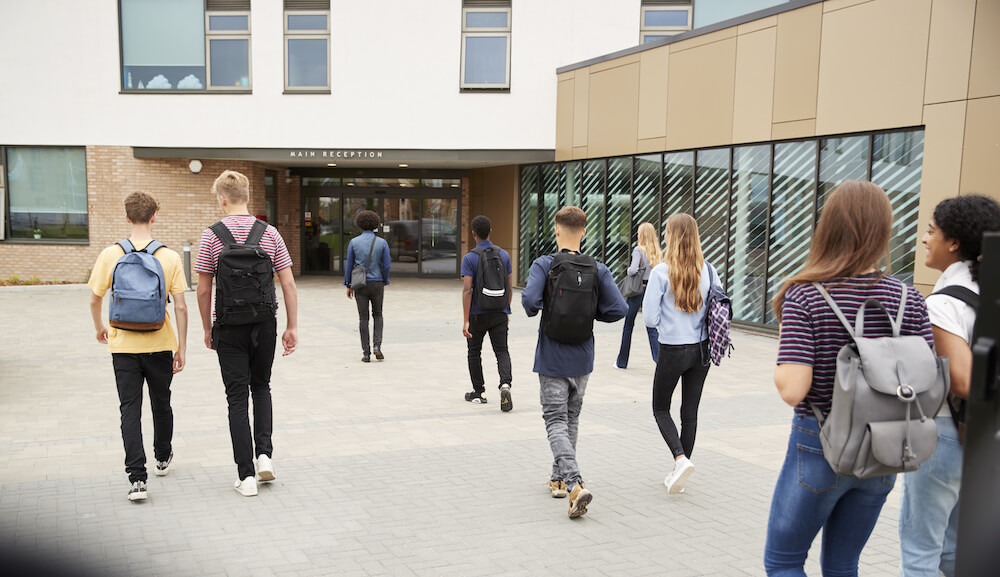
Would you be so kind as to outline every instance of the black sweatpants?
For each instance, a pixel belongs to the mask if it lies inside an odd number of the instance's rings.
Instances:
[[[708,340],[699,343],[680,345],[660,345],[653,383],[652,406],[654,417],[662,436],[675,457],[684,456],[691,457],[695,441],[697,426],[697,412],[709,367],[702,364],[702,358],[708,358]],[[670,415],[671,400],[679,379],[682,383],[680,416],[681,422],[681,432],[679,436],[674,422]]]
[[[173,377],[172,364],[173,353],[169,351],[151,353],[113,353],[112,357],[120,403],[121,429],[125,452],[125,464],[130,483],[147,480],[146,457],[143,444],[141,428],[143,382],[147,382],[153,419],[154,441],[154,455],[157,460],[167,460],[172,450],[173,415],[170,403],[170,385]]]
[[[500,384],[511,384],[512,378],[511,361],[508,349],[508,315],[503,312],[490,312],[470,316],[469,325],[469,331],[473,336],[467,339],[468,349],[468,365],[473,388],[477,392],[481,393],[486,389],[481,356],[485,336],[489,334],[491,344],[497,360]]]

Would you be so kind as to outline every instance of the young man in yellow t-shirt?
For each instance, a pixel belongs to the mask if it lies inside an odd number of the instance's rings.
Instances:
[[[155,472],[158,476],[166,475],[173,457],[172,449],[173,415],[170,403],[170,386],[173,374],[180,372],[185,364],[187,325],[188,319],[184,293],[187,288],[179,254],[165,247],[156,250],[154,257],[161,263],[167,295],[173,295],[178,340],[166,310],[163,327],[151,332],[137,332],[105,326],[102,311],[103,297],[111,287],[116,263],[126,254],[122,246],[115,244],[103,250],[95,263],[88,285],[92,291],[90,307],[98,342],[107,344],[112,356],[120,402],[121,428],[126,456],[125,463],[131,486],[128,496],[130,501],[146,500],[146,460],[141,431],[142,382],[148,383],[154,430],[154,455],[157,461]],[[152,243],[152,230],[158,208],[158,202],[149,194],[138,192],[129,195],[125,200],[126,221],[133,227],[129,240],[137,252]]]

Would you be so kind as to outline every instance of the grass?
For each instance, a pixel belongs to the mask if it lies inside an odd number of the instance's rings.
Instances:
[[[23,279],[16,275],[12,275],[4,279],[0,279],[0,286],[19,286],[42,285],[73,284],[79,284],[72,281],[62,281],[58,280],[52,281],[43,281],[37,276],[33,276],[27,279]]]

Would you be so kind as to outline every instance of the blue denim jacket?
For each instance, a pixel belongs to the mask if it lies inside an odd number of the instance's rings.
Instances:
[[[354,266],[358,264],[366,267],[366,280],[371,281],[383,281],[387,286],[389,283],[390,259],[388,243],[384,239],[377,237],[373,231],[365,231],[360,235],[355,237],[349,242],[344,272],[345,276],[344,285],[350,287],[351,273]],[[372,242],[377,242],[372,253],[372,260],[376,261],[381,260],[381,266],[369,266],[368,259],[369,250],[372,250]]]

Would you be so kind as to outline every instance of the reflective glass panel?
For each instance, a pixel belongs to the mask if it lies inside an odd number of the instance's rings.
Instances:
[[[121,36],[122,40],[123,88],[127,90],[168,90],[173,89],[200,90],[205,88],[205,20],[203,0],[176,0],[169,2],[153,0],[121,0]]]
[[[476,12],[470,11],[466,13],[466,21],[465,26],[468,28],[508,28],[507,20],[508,14],[506,11],[496,12]]]
[[[726,248],[729,228],[729,188],[730,148],[697,151],[695,204],[694,208],[700,234],[704,258],[713,265],[719,274],[724,285],[729,286]]]
[[[327,15],[301,15],[289,14],[287,17],[289,31],[326,31],[328,28],[327,19]]]
[[[84,148],[34,147],[7,147],[7,179],[10,223],[9,236],[13,238],[68,239],[88,240],[88,218],[86,156]]]
[[[662,236],[666,221],[672,214],[681,213],[694,214],[694,152],[675,152],[664,154],[663,221],[663,226],[659,231]]]
[[[467,36],[465,49],[464,80],[465,84],[507,84],[506,78],[507,36]]]
[[[209,15],[209,29],[212,31],[249,31],[249,17],[246,15]]]
[[[319,177],[302,177],[301,182],[301,186],[339,186],[341,183],[341,178]]]
[[[419,184],[424,187],[435,188],[460,188],[461,184],[461,179],[422,179]]]
[[[921,187],[924,140],[924,131],[913,131],[874,135],[872,149],[872,182],[883,188],[888,195],[892,204],[894,229],[890,242],[891,257],[890,272],[905,283],[912,284],[913,280],[919,204]]]
[[[211,85],[215,87],[222,87],[245,88],[250,86],[249,69],[249,39],[212,39],[209,41],[210,47],[210,61]]]
[[[846,180],[867,180],[869,153],[869,135],[826,139],[821,141],[819,183],[819,207],[820,211],[829,194],[837,185]]]
[[[632,176],[632,157],[608,159],[606,211],[605,263],[617,281],[623,277],[628,265],[631,235],[631,196],[630,191]]]
[[[554,235],[554,216],[562,206],[561,201],[564,194],[564,183],[562,167],[558,164],[548,164],[541,166],[541,179],[540,183],[542,196],[542,211],[538,244],[539,248],[539,255],[552,253],[556,251],[557,247]]]
[[[582,251],[593,256],[603,262],[604,256],[604,239],[605,219],[604,200],[605,160],[589,160],[583,162],[582,191],[582,202],[581,207],[587,215],[587,231],[581,247]]]
[[[459,244],[458,209],[459,199],[423,199],[421,250],[421,272],[425,274],[457,273]]]
[[[535,166],[529,166],[521,168],[521,176],[519,206],[519,272],[518,279],[520,284],[524,284],[527,280],[529,267],[534,258],[541,254],[538,248],[538,241],[540,233],[538,224],[539,214],[538,192],[539,188],[539,168]]]
[[[288,46],[288,86],[293,87],[326,87],[328,83],[327,75],[328,67],[327,62],[328,52],[326,39],[301,39],[289,38],[287,42]]]
[[[563,164],[565,186],[563,190],[564,195],[560,202],[560,206],[581,206],[581,162],[568,162]]]
[[[336,272],[341,270],[340,256],[342,252],[342,243],[345,242],[340,215],[340,197],[304,197],[303,228],[302,239],[304,258],[304,271],[311,273]]]
[[[383,227],[380,233],[386,239],[390,252],[391,270],[406,273],[417,273],[419,268],[421,235],[420,224],[420,211],[419,200],[413,199],[385,198],[382,203],[384,212],[382,216]]]
[[[763,322],[763,303],[765,295],[768,200],[770,181],[770,145],[734,147],[733,156],[732,187],[731,195],[729,251],[729,289],[733,307],[734,319],[759,323]]]
[[[661,154],[636,156],[633,177],[632,226],[631,234],[632,246],[636,244],[639,225],[645,222],[651,223],[660,234],[660,175],[662,168]]]
[[[644,13],[644,27],[651,27],[668,26],[673,27],[684,27],[688,26],[688,16],[689,12],[686,10],[646,10]]]
[[[643,40],[643,44],[652,42],[670,37],[666,35],[644,35]]]

